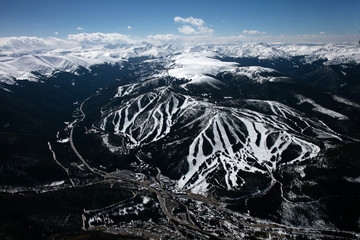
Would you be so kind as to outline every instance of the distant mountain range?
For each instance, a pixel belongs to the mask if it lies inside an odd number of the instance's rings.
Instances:
[[[21,80],[37,80],[37,74],[48,76],[57,71],[75,72],[78,67],[88,67],[96,64],[109,63],[111,64],[120,63],[131,58],[142,57],[146,57],[156,59],[161,59],[169,63],[174,61],[180,63],[183,56],[191,56],[195,58],[224,58],[228,57],[233,58],[255,58],[261,61],[280,59],[290,61],[295,58],[298,60],[293,66],[300,63],[305,64],[310,64],[319,61],[323,61],[325,65],[333,65],[344,64],[353,62],[360,63],[360,52],[358,44],[282,44],[246,43],[223,45],[200,46],[160,45],[152,45],[145,42],[140,44],[130,44],[82,47],[63,49],[49,49],[32,51],[28,49],[3,49],[0,53],[0,81],[12,84],[16,79]]]

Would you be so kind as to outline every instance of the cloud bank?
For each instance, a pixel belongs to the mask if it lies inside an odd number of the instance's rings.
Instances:
[[[85,48],[109,45],[136,44],[146,42],[155,45],[171,44],[186,45],[226,44],[253,42],[277,43],[281,42],[288,43],[327,43],[350,42],[358,42],[360,38],[360,34],[350,35],[329,35],[325,34],[309,35],[285,36],[286,35],[273,36],[260,34],[250,35],[222,36],[194,34],[190,34],[194,31],[189,28],[183,28],[184,35],[168,34],[164,34],[150,35],[144,38],[132,38],[131,36],[118,33],[86,33],[70,34],[64,39],[56,37],[41,38],[33,36],[7,37],[0,37],[0,55],[26,54],[27,53],[60,49],[67,49],[80,47]]]
[[[188,25],[186,25],[181,28],[181,30],[184,35],[168,34],[164,34],[150,35],[144,38],[134,38],[128,35],[117,33],[85,33],[71,34],[64,38],[53,37],[43,38],[32,36],[8,37],[0,37],[0,54],[7,54],[9,51],[13,53],[26,50],[30,51],[46,49],[62,49],[78,47],[84,47],[113,44],[134,44],[144,42],[146,42],[157,45],[166,44],[185,44],[189,45],[220,44],[226,44],[244,42],[261,42],[274,43],[278,42],[295,43],[326,43],[349,42],[358,42],[360,38],[360,34],[348,35],[329,35],[325,34],[289,36],[283,35],[273,36],[261,34],[255,34],[227,36],[204,35],[198,34],[192,34],[197,29],[184,27]]]
[[[41,38],[33,36],[21,36],[19,37],[0,37],[0,49],[5,50],[10,50],[14,51],[19,50],[32,50],[51,49],[55,49],[60,47],[63,48],[73,47],[76,43],[70,41],[66,39],[62,39],[53,37],[45,38]]]

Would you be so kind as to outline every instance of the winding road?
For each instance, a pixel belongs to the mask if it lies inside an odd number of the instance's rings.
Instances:
[[[95,95],[92,95],[84,100],[81,104],[79,108],[79,110],[81,114],[81,118],[76,119],[74,122],[70,131],[70,137],[69,135],[70,143],[71,147],[76,155],[79,159],[86,167],[87,169],[93,173],[103,176],[106,175],[106,172],[96,169],[91,167],[87,162],[81,155],[77,150],[74,144],[73,137],[73,133],[76,126],[85,119],[86,115],[83,110],[82,108],[83,108],[84,103],[94,96]]]

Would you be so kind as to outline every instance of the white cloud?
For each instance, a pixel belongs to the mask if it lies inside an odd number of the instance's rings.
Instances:
[[[188,17],[190,18],[183,18],[179,16],[178,16],[174,18],[174,21],[177,23],[183,23],[187,24],[186,23],[197,26],[201,26],[205,25],[205,23],[202,19],[198,18]]]
[[[245,40],[246,36],[232,36],[222,37],[211,35],[183,35],[163,34],[165,35],[160,34],[158,35],[149,35],[145,41],[155,45],[170,44],[182,46],[184,45],[189,46],[193,46],[211,44],[229,44]]]
[[[263,35],[267,33],[265,32],[261,32],[257,30],[243,30],[242,33],[246,35]]]
[[[58,32],[54,32],[55,35],[58,35],[60,33]]]
[[[210,28],[203,26],[199,26],[198,29],[199,33],[202,34],[213,34],[214,30]]]
[[[132,30],[132,28],[129,24],[127,27],[128,30]]]
[[[129,37],[129,36],[118,33],[102,33],[98,32],[96,33],[86,33],[72,34],[68,35],[68,40],[74,41],[79,43],[82,44],[88,44],[92,45],[101,44],[121,44],[125,43],[127,44],[136,42]]]
[[[33,36],[31,37],[27,36],[22,36],[18,37],[0,37],[0,49],[6,50],[10,50],[13,52],[24,51],[24,50],[28,51],[46,49],[53,49],[65,47],[70,47],[74,45],[72,42],[58,38],[53,37],[47,38],[40,38]]]
[[[325,33],[327,32],[321,32],[318,34],[323,35],[327,34]]]
[[[151,35],[147,36],[147,38],[143,41],[156,45],[161,45],[166,43],[173,44],[177,44],[182,40],[184,36],[182,36],[171,34],[159,34],[155,35]]]
[[[150,35],[147,37],[148,39],[164,41],[177,40],[179,39],[179,36],[178,35],[170,34],[159,34],[155,35]]]
[[[178,31],[181,33],[189,35],[204,34],[211,34],[215,31],[214,30],[205,26],[206,25],[205,21],[199,18],[190,17],[186,18],[183,18],[179,16],[178,16],[174,18],[175,23],[185,24],[189,24],[190,25],[185,25],[181,27],[178,28]],[[193,26],[188,26],[191,25]]]
[[[183,26],[178,28],[178,30],[180,33],[187,34],[196,34],[197,32],[195,29],[187,25],[185,25]]]
[[[55,37],[44,38],[24,36],[18,37],[0,37],[0,54],[8,54],[27,53],[38,52],[44,50],[49,51],[47,50],[63,49],[72,48],[82,46],[91,46],[113,44],[127,44],[136,43],[138,40],[131,39],[130,37],[122,34],[116,33],[79,33],[77,34],[72,34],[68,35],[66,39],[63,39]]]
[[[80,27],[77,27],[78,32],[79,31],[83,31],[85,29],[83,28],[79,26]]]

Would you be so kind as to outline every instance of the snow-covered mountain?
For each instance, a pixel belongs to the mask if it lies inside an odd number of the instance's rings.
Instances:
[[[215,74],[225,70],[230,70],[230,65],[215,59],[224,57],[239,58],[255,58],[263,60],[284,59],[289,59],[295,57],[301,57],[303,63],[311,63],[320,60],[324,60],[324,64],[339,64],[353,62],[360,62],[360,49],[358,45],[354,44],[281,44],[247,43],[223,45],[199,46],[193,47],[174,45],[152,45],[146,42],[137,44],[112,45],[49,50],[35,51],[38,53],[33,53],[27,49],[23,51],[18,50],[14,53],[7,50],[0,51],[0,81],[9,84],[13,84],[17,80],[27,80],[36,81],[39,75],[48,76],[57,71],[62,71],[73,72],[79,67],[83,67],[87,68],[93,65],[105,63],[120,63],[131,58],[140,57],[158,58],[165,59],[168,65],[169,70],[169,74],[178,77],[190,77],[197,81],[205,75]],[[178,71],[180,65],[182,70]]]
[[[54,202],[64,197],[81,207],[81,213],[73,214],[71,205],[57,220],[64,225],[82,222],[81,228],[102,231],[109,229],[115,233],[133,235],[148,230],[163,238],[176,239],[186,236],[196,239],[251,237],[256,232],[281,238],[295,236],[315,238],[325,236],[350,238],[359,238],[359,166],[358,162],[360,135],[360,48],[354,44],[279,44],[250,43],[194,46],[178,45],[155,45],[144,43],[37,50],[37,52],[0,50],[0,145],[0,190],[4,192],[54,191],[43,197]],[[32,221],[41,223],[41,216],[31,216]],[[37,201],[37,196],[29,200]]]

